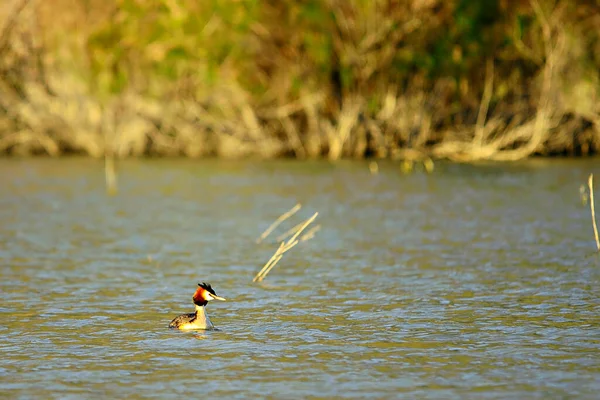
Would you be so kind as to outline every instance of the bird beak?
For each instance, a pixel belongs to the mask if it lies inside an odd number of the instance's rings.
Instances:
[[[210,294],[212,298],[218,300],[222,301],[226,301],[226,299],[222,297],[215,295]]]

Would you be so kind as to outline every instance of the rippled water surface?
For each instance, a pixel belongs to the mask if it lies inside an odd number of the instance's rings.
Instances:
[[[600,262],[596,256],[589,209],[579,192],[590,171],[600,175],[597,161],[531,161],[523,164],[470,166],[438,165],[433,174],[403,174],[397,164],[381,164],[377,175],[370,174],[366,163],[180,161],[175,159],[119,162],[119,195],[112,197],[105,195],[103,166],[99,161],[79,159],[0,159],[0,317],[0,395],[9,398],[361,398],[595,398],[600,389]],[[194,309],[190,300],[198,281],[208,281],[227,302],[209,305],[208,312],[219,331],[184,333],[166,329],[171,318]],[[261,285],[250,280],[277,248],[276,236],[318,210],[321,229],[314,238],[290,250]],[[260,245],[255,240],[276,218],[299,201],[304,208]]]

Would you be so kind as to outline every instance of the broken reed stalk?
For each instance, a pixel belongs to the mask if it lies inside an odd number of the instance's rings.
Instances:
[[[107,194],[111,195],[116,195],[117,191],[117,178],[116,174],[114,158],[108,155],[105,155],[105,176],[106,188]]]
[[[314,220],[318,215],[317,211],[312,217],[305,221],[302,225],[290,239],[286,242],[282,241],[276,251],[273,255],[254,278],[253,277],[253,282],[261,282],[282,257],[284,253],[288,251],[292,248],[299,243],[298,237]]]
[[[305,222],[301,222],[288,230],[284,233],[278,236],[276,239],[277,242],[280,242],[284,240],[296,232],[301,228],[304,223]]]
[[[301,228],[288,240],[288,244],[292,242],[295,242],[298,237],[304,230],[309,225],[315,220],[318,215],[318,212],[315,212],[315,213],[312,217],[305,221]]]
[[[588,184],[590,195],[590,206],[592,219],[592,223],[594,232],[597,249],[600,253],[600,242],[597,225],[596,221],[595,210],[594,200],[593,179],[593,174],[590,174],[589,178],[588,179]]]
[[[302,242],[312,239],[315,235],[321,228],[321,226],[320,224],[313,227],[303,235],[300,237],[299,241]]]
[[[281,242],[281,244],[273,255],[254,278],[253,277],[253,282],[261,282],[266,276],[266,275],[272,268],[282,257],[284,252],[288,250],[296,244],[294,244],[286,248],[285,242]]]
[[[256,243],[260,243],[278,226],[284,221],[296,213],[301,208],[301,204],[298,203],[291,209],[276,219],[260,236],[256,241]]]

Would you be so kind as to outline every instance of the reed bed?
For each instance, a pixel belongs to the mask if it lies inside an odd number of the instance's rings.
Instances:
[[[133,156],[238,157],[353,158],[387,158],[408,160],[430,166],[436,158],[468,163],[480,160],[512,161],[535,155],[585,155],[599,153],[600,141],[600,9],[597,3],[547,0],[473,2],[332,0],[264,2],[238,1],[221,6],[218,1],[166,0],[128,2],[91,0],[44,2],[9,0],[0,10],[0,153],[10,155],[43,154],[53,156],[77,154],[118,159]]]

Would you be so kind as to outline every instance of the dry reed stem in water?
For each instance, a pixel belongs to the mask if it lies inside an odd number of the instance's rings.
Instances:
[[[315,235],[321,228],[321,226],[320,224],[313,227],[306,233],[300,237],[299,241],[302,242],[312,239]]]
[[[282,257],[284,253],[288,251],[300,242],[297,239],[300,234],[311,224],[318,215],[317,211],[312,217],[305,221],[302,225],[290,239],[286,242],[281,242],[277,250],[255,277],[253,278],[253,282],[261,282]]]
[[[277,237],[275,241],[280,242],[292,235],[300,229],[305,222],[303,221],[291,228],[289,230],[282,234]]]
[[[304,230],[309,225],[315,220],[318,215],[317,211],[312,217],[305,221],[305,222],[301,228],[289,239],[286,245],[286,246],[295,241],[298,237]]]
[[[369,163],[369,167],[370,173],[374,175],[378,173],[379,172],[379,168],[377,162],[373,161]]]
[[[262,275],[258,280],[259,282],[262,281],[275,265],[280,261],[283,256],[283,253],[293,247],[299,242],[295,241],[289,248],[284,248],[286,249],[281,251],[283,252],[277,256],[274,260],[269,266],[269,267],[265,269]]]
[[[256,243],[260,243],[278,226],[284,221],[296,213],[301,208],[301,204],[296,204],[294,207],[279,217],[266,229],[256,241]]]
[[[423,164],[425,169],[427,173],[432,173],[435,167],[435,165],[431,158],[427,157],[423,160]]]
[[[260,281],[262,281],[266,275],[263,275],[266,270],[269,269],[270,271],[272,265],[276,264],[281,258],[283,253],[283,249],[285,245],[285,242],[281,242],[280,246],[279,247],[273,255],[254,278],[253,277],[253,282]]]
[[[589,195],[585,189],[585,185],[581,184],[579,189],[581,202],[582,202],[582,205],[586,206],[588,201]]]
[[[597,249],[600,253],[600,241],[597,226],[595,212],[594,198],[593,183],[593,174],[590,174],[589,178],[588,179],[588,184],[590,195],[590,205],[591,211],[592,221]]]
[[[110,156],[105,156],[105,177],[107,194],[111,195],[115,195],[117,192],[117,180],[115,167],[114,158]]]

